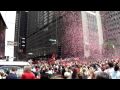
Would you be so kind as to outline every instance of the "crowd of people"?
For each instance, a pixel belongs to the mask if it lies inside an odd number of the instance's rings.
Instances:
[[[32,62],[29,62],[31,66],[26,66],[24,67],[24,71],[20,74],[16,73],[17,71],[17,69],[16,68],[12,68],[12,70],[5,73],[1,72],[0,73],[0,79],[120,79],[120,68],[119,70],[120,64],[120,60],[118,59],[109,59],[89,61],[85,61],[74,58],[70,59],[58,60],[44,61],[40,61],[40,60],[35,63],[34,61],[34,64],[32,60]]]

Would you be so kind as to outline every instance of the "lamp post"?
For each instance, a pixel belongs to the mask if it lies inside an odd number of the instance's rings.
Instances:
[[[57,15],[56,17],[56,45],[58,48],[58,37],[57,26]]]

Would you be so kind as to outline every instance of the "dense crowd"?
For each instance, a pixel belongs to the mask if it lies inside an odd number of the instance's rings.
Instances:
[[[24,71],[18,72],[16,68],[12,68],[12,70],[10,71],[5,72],[7,73],[0,72],[0,78],[3,79],[120,79],[120,71],[119,66],[120,68],[120,63],[119,59],[108,59],[92,61],[85,61],[73,58],[71,59],[58,60],[44,61],[40,61],[40,60],[36,62],[30,61],[29,62],[31,66],[26,66],[24,67]]]

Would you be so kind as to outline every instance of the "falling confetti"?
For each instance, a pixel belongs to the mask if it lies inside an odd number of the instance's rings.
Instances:
[[[83,34],[82,22],[81,13],[80,11],[63,11],[59,12],[61,14],[57,14],[57,12],[56,11],[56,15],[60,16],[64,16],[63,17],[60,23],[59,24],[60,28],[58,28],[58,31],[62,33],[60,33],[61,35],[61,42],[63,57],[79,57],[83,58],[84,56],[84,49]],[[89,48],[88,48],[90,51],[90,55],[93,57],[98,57],[99,53],[99,48],[98,33],[96,29],[95,27],[94,29],[95,26],[94,23],[95,22],[91,23],[90,24],[94,25],[94,27],[93,25],[90,29],[89,27]]]

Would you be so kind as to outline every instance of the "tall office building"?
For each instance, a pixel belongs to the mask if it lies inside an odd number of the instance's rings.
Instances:
[[[102,22],[103,35],[104,41],[104,54],[106,57],[119,56],[120,54],[120,11],[101,11],[100,14],[101,14]]]
[[[15,46],[14,53],[15,51],[14,56],[15,56],[17,60],[24,60],[26,57],[26,39],[27,25],[27,12],[25,11],[18,11],[16,12],[16,16],[15,31],[15,42],[17,42],[17,46]]]
[[[57,30],[59,35],[59,41],[58,41],[61,47],[62,57],[64,58],[69,57],[67,58],[72,57],[83,57],[84,55],[84,48],[83,48],[84,46],[83,37],[82,22],[81,15],[80,11],[60,11],[62,12],[58,12],[61,14],[57,14],[61,17],[59,23],[57,24],[58,26]]]
[[[7,27],[5,22],[4,21],[3,17],[2,16],[0,12],[0,59],[4,58],[5,56],[5,32]]]
[[[99,35],[98,31],[97,18],[95,10],[94,12],[90,11],[92,12],[89,11],[89,12],[82,11],[82,21],[83,25],[82,23],[83,27],[83,31],[84,43],[84,53],[85,57],[96,58],[100,55],[99,42]]]
[[[59,26],[58,30],[59,34],[61,34],[59,38],[60,38],[59,42],[62,48],[62,57],[73,57],[90,58],[95,58],[102,57],[102,51],[103,37],[101,27],[101,20],[100,16],[99,11],[60,11],[58,15],[62,17],[60,20],[61,23],[56,24]]]
[[[57,48],[56,43],[56,23],[54,13],[53,11],[29,11],[28,14],[27,32],[26,45],[27,43],[26,50],[27,48],[27,53],[33,53],[32,57],[36,58],[42,56],[50,55],[51,53],[55,53],[57,52],[56,49]]]

